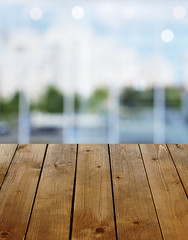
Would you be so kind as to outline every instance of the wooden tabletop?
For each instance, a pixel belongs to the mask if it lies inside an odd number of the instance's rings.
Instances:
[[[188,145],[138,145],[134,144],[110,145],[74,145],[52,144],[48,145],[40,144],[26,145],[0,145],[0,239],[17,240],[62,240],[75,239],[130,240],[188,240],[188,203],[187,199],[188,193]]]

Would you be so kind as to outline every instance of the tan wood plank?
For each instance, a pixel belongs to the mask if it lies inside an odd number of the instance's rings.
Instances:
[[[121,240],[148,240],[148,239],[152,240],[162,239],[161,233],[152,199],[145,171],[140,152],[138,145],[134,144],[119,144],[117,145],[110,145],[110,150],[112,171],[112,175],[114,190],[114,196],[116,215],[117,227],[118,239]]]
[[[4,183],[0,192],[0,239],[17,240],[22,240],[25,234],[30,213],[32,206],[40,172],[46,147],[46,145],[20,145],[17,150],[13,161],[11,165]]]
[[[141,150],[143,155],[143,159],[145,164],[152,192],[162,231],[165,240],[184,240],[188,235],[188,203],[187,198],[181,183],[174,165],[170,156],[166,145],[141,145]]]
[[[101,239],[114,240],[116,239],[115,230],[113,210],[113,205],[111,187],[111,183],[108,150],[107,145],[79,145],[78,151],[77,174],[75,196],[73,223],[72,238],[73,240],[80,239],[84,240],[85,239]]]
[[[64,240],[69,239],[69,231],[71,215],[72,196],[73,192],[74,178],[76,159],[76,145],[70,145],[55,144],[49,145],[38,190],[30,222],[26,239],[29,240],[33,239],[34,240],[45,240],[43,239],[49,240],[62,239]]]
[[[169,144],[168,147],[174,162],[176,166],[178,172],[182,181],[184,187],[187,194],[188,196],[188,145],[182,144],[184,145],[176,144]]]
[[[15,152],[17,145],[18,144],[0,144],[0,189],[6,174],[9,166],[11,162],[13,156]]]

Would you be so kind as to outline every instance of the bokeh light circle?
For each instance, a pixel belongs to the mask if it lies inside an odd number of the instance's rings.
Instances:
[[[37,21],[41,19],[43,15],[43,13],[41,9],[36,7],[34,9],[33,7],[30,11],[30,15],[31,19]]]
[[[184,7],[182,6],[178,6],[174,8],[173,13],[174,17],[177,19],[183,19],[185,17],[186,13],[186,11]]]
[[[167,43],[173,41],[174,37],[174,35],[173,31],[169,29],[166,29],[162,31],[161,36],[162,41]]]
[[[83,7],[79,6],[75,6],[72,10],[72,14],[73,18],[77,19],[78,20],[83,18],[84,16],[84,11]]]

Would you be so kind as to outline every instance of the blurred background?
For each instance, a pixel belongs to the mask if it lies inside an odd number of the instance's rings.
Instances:
[[[80,0],[0,0],[0,142],[7,143],[17,142],[22,143],[147,143],[188,143],[188,2],[181,0],[152,1],[142,0],[112,1],[98,0],[92,1]]]

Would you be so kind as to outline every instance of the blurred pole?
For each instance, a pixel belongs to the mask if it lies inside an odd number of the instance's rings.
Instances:
[[[69,80],[69,92],[65,93],[64,100],[64,112],[63,116],[66,117],[64,123],[66,122],[65,126],[63,126],[63,143],[72,143],[76,142],[75,139],[75,105],[74,101],[75,89],[75,84],[77,76],[77,68],[78,56],[77,52],[78,48],[77,44],[76,39],[72,38],[72,42],[71,39],[67,39],[70,41],[67,46],[68,50],[68,57],[67,62],[68,60]]]
[[[2,105],[1,107],[2,103],[2,67],[0,64],[0,119],[1,121],[2,109]]]
[[[2,110],[2,104],[1,106],[2,102],[1,102],[2,100],[2,90],[3,74],[3,60],[2,60],[1,59],[5,59],[4,58],[4,53],[6,50],[6,43],[8,42],[7,33],[5,29],[5,28],[0,25],[0,56],[1,60],[0,58],[0,61],[2,61],[0,66],[0,116],[1,118]]]
[[[184,105],[185,119],[186,123],[188,123],[188,91],[186,88],[185,90],[184,101]]]
[[[19,98],[19,120],[18,118],[19,123],[18,128],[18,143],[23,144],[23,143],[26,144],[30,143],[30,100],[28,88],[27,83],[27,78],[25,70],[27,69],[23,69],[20,75],[20,82],[21,84]]]
[[[120,131],[119,126],[119,109],[120,105],[119,96],[119,90],[118,73],[117,68],[118,70],[118,65],[119,61],[116,59],[115,59],[113,55],[110,55],[109,58],[110,69],[108,69],[109,74],[108,79],[109,77],[109,87],[108,106],[108,128],[107,126],[108,132],[108,143],[114,143],[118,144],[119,142],[119,135]],[[113,47],[113,44],[112,46],[109,47]],[[111,51],[108,52],[111,53]]]
[[[156,83],[154,86],[154,107],[153,111],[154,121],[154,132],[153,143],[156,144],[161,143],[165,143],[165,91],[164,87],[159,86],[158,87]]]
[[[108,143],[114,143],[118,144],[119,142],[119,105],[120,104],[119,99],[119,91],[118,87],[113,84],[109,87],[108,105],[109,103],[108,110]]]
[[[83,96],[84,96],[85,92],[85,90],[87,94],[87,89],[90,84],[92,76],[91,73],[91,69],[92,55],[91,50],[92,52],[91,41],[92,37],[89,32],[86,33],[88,34],[84,34],[80,42],[80,48],[79,57],[80,55],[79,64],[79,72],[78,77],[79,75],[78,84],[79,90],[82,90],[79,92],[84,92]],[[79,112],[83,112],[83,111],[85,108],[85,101],[84,97],[82,97],[80,99],[80,107]]]
[[[187,68],[188,64],[188,52],[186,52],[184,56],[184,91],[182,95],[183,95],[182,97],[183,107],[182,105],[183,114],[185,118],[186,123],[188,123],[188,72]]]
[[[24,46],[20,45],[21,49],[23,46],[23,50],[20,50],[22,51],[17,53],[20,54],[20,70],[21,68],[19,75],[20,80],[19,99],[19,108],[18,115],[19,113],[18,122],[18,143],[22,144],[26,144],[30,143],[30,94],[28,86],[28,78],[27,73],[28,67],[27,63],[31,58],[30,54],[25,57],[24,56]],[[22,22],[21,27],[22,31],[26,31],[28,28],[28,15],[27,6],[24,7],[22,14]]]
[[[161,70],[160,63],[160,58],[155,61],[153,81],[154,94],[153,111],[154,126],[153,135],[153,142],[154,144],[165,143],[165,129],[166,121],[165,123],[166,113],[166,106],[165,87],[165,83],[163,83],[160,79],[160,74]],[[158,35],[161,30],[163,26],[157,23],[156,28],[156,33],[155,40],[156,38],[155,46],[157,54],[162,55],[163,44],[162,41],[158,40],[159,35]]]
[[[65,94],[64,99],[64,124],[66,120],[66,123],[64,127],[63,125],[63,143],[70,144],[70,143],[74,143],[74,120],[75,116],[74,111],[74,94]]]

